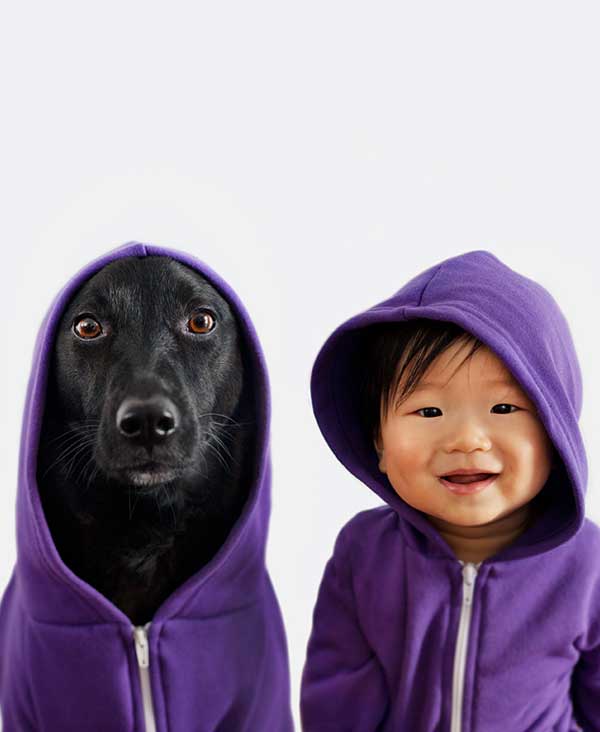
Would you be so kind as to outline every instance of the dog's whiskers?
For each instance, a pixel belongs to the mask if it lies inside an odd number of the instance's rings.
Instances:
[[[82,431],[76,431],[76,433],[70,436],[61,446],[62,452],[58,456],[57,461],[64,459],[71,449],[74,449],[79,443],[82,438],[91,437],[95,438],[95,428],[89,433]],[[55,464],[53,463],[48,470]]]
[[[71,423],[67,430],[47,441],[47,444],[50,444],[65,437],[73,436],[73,432],[76,436],[83,432],[88,430],[95,431],[102,420],[97,419],[90,419]]]
[[[255,423],[253,420],[245,421],[240,421],[221,413],[213,412],[207,412],[199,415],[199,418],[210,416],[215,416],[222,417],[228,420],[232,423],[227,425],[224,423],[220,423],[215,420],[212,420],[213,423],[229,427],[236,427],[247,426]]]
[[[219,436],[217,432],[212,429],[213,425],[218,429],[221,429],[215,423],[211,423],[208,435],[207,444],[212,450],[226,470],[230,470],[230,466],[224,459],[219,450],[218,446],[221,446],[225,451],[230,459],[232,458],[232,454],[223,440]],[[213,439],[218,444],[216,445],[212,444]]]
[[[84,438],[80,444],[75,446],[76,448],[73,455],[69,461],[67,472],[65,477],[68,479],[70,475],[72,469],[77,462],[81,454],[85,454],[87,448],[93,445],[95,441],[95,438]]]
[[[88,478],[85,482],[85,486],[82,493],[85,493],[90,487],[94,479],[99,471],[99,467],[96,462],[90,458],[84,466],[82,473],[82,477],[89,466],[91,465],[92,469]]]
[[[60,452],[58,456],[44,472],[42,476],[43,478],[56,465],[66,460],[68,456],[75,452],[76,455],[80,450],[85,448],[94,444],[95,440],[95,430],[92,434],[82,433],[80,428],[79,431],[69,443],[65,449]]]

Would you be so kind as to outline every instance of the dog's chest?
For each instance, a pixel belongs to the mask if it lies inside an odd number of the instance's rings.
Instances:
[[[121,536],[100,527],[91,530],[89,526],[81,532],[82,558],[81,573],[86,581],[94,586],[129,617],[134,624],[141,624],[150,620],[155,611],[179,583],[181,570],[180,549],[172,536],[160,540],[148,541],[136,546],[136,541],[143,541],[136,537]]]

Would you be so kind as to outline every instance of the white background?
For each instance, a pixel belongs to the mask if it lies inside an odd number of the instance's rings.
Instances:
[[[272,385],[273,504],[267,557],[287,627],[296,722],[300,679],[318,584],[339,528],[352,514],[381,502],[341,466],[322,439],[311,410],[308,382],[313,361],[326,336],[343,320],[393,293],[414,275],[442,259],[473,249],[488,249],[514,269],[542,283],[559,302],[571,326],[584,377],[583,429],[590,469],[586,514],[600,523],[600,484],[596,452],[600,437],[599,249],[600,142],[598,4],[578,2],[311,2],[128,3],[109,0],[95,4],[58,1],[7,4],[0,27],[2,252],[0,300],[2,410],[0,414],[0,589],[6,586],[15,558],[15,501],[19,430],[34,338],[50,300],[76,270],[106,250],[133,239],[186,250],[208,263],[237,291],[254,321],[265,352]]]

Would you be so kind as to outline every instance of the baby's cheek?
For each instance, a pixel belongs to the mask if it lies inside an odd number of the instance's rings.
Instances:
[[[394,450],[405,452],[420,441],[420,436],[419,431],[412,428],[404,421],[399,419],[392,419],[387,422],[382,432],[384,443]]]
[[[390,435],[386,444],[389,448],[388,454],[392,456],[394,462],[406,466],[418,466],[422,464],[427,455],[428,451],[427,441],[421,438],[413,432],[401,431],[398,430]]]
[[[411,493],[422,492],[422,484],[425,474],[425,469],[424,465],[418,458],[414,451],[409,449],[405,451],[395,451],[392,456],[388,455],[388,477],[395,491],[403,497],[408,497]]]

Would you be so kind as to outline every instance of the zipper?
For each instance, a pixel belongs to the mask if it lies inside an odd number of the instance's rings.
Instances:
[[[149,670],[149,654],[148,629],[151,623],[149,622],[142,626],[132,626],[135,648],[139,666],[141,687],[143,706],[144,726],[145,732],[156,732],[156,723],[153,706]]]
[[[463,583],[462,588],[462,604],[455,650],[453,676],[451,732],[462,732],[462,710],[466,656],[469,631],[472,609],[472,601],[475,581],[480,563],[476,564],[459,560],[462,566]]]

